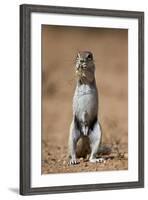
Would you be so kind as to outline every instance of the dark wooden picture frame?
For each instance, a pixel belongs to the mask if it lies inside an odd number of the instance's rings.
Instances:
[[[24,195],[43,194],[54,193],[79,192],[88,191],[95,191],[112,189],[140,188],[144,186],[144,13],[142,12],[114,10],[90,9],[83,8],[61,7],[50,6],[36,5],[29,5],[25,4],[20,6],[20,194]],[[31,116],[30,118],[31,110],[31,35],[30,31],[31,27],[31,15],[33,12],[44,13],[56,13],[63,14],[97,16],[117,17],[124,18],[133,18],[138,19],[138,57],[139,55],[138,64],[138,107],[139,105],[138,116],[139,123],[138,130],[138,138],[139,136],[138,145],[138,181],[132,182],[122,182],[114,183],[98,184],[76,185],[64,186],[44,187],[40,187],[32,188],[31,185]]]

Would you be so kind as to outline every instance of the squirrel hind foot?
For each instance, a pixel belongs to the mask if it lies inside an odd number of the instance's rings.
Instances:
[[[91,158],[90,157],[89,162],[94,163],[105,163],[107,161],[103,158]]]
[[[70,159],[69,163],[67,164],[71,165],[75,165],[81,163],[76,159]]]

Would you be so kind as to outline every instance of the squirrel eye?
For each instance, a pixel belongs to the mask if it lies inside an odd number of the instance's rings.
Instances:
[[[93,60],[93,58],[91,54],[90,53],[87,57],[88,60]]]

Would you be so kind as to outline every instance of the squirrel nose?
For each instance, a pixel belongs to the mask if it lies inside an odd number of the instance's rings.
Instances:
[[[81,64],[85,62],[84,60],[80,60],[80,62]]]

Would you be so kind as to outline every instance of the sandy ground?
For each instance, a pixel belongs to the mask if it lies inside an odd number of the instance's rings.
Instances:
[[[42,169],[41,167],[42,174],[53,173],[82,172],[108,170],[124,170],[128,169],[128,89],[127,91],[128,83],[128,50],[128,34],[127,30],[87,28],[60,27],[52,26],[43,26],[42,29]],[[102,145],[111,149],[111,152],[97,155],[105,158],[105,163],[97,163],[95,164],[89,163],[87,159],[79,158],[80,164],[73,166],[69,166],[67,162],[67,147],[70,124],[72,120],[72,100],[76,82],[74,70],[75,61],[74,60],[78,50],[89,50],[93,52],[96,66],[96,79],[99,92],[99,117],[103,132]]]

